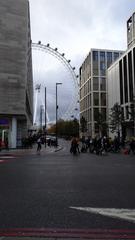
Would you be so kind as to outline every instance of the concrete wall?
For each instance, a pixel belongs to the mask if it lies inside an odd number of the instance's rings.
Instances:
[[[4,118],[9,119],[9,122],[12,122],[15,117],[16,121],[16,129],[13,133],[12,124],[9,124],[9,142],[11,147],[17,146],[18,138],[20,143],[21,138],[26,136],[27,132],[27,128],[31,126],[33,122],[33,89],[32,66],[31,41],[30,24],[29,8],[29,4],[28,0],[0,0],[0,118]],[[14,140],[16,135],[16,143],[12,141],[13,138]]]
[[[31,84],[28,85],[27,77],[28,67],[28,55],[30,44],[28,44],[30,41],[30,35],[28,7],[28,0],[1,0],[0,5],[0,114],[21,114],[26,115],[26,88],[31,88],[28,92],[32,92],[32,79],[30,80]],[[30,111],[32,112],[33,103],[31,98],[30,107]]]

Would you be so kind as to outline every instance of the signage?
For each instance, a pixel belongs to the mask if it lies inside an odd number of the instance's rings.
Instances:
[[[0,125],[9,125],[9,120],[7,119],[0,119]]]

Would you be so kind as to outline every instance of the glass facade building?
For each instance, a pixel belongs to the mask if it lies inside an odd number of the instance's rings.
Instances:
[[[135,115],[132,113],[135,112],[135,44],[124,53],[122,57],[115,62],[108,70],[107,74],[108,82],[108,93],[109,91],[108,98],[108,110],[112,108],[115,103],[117,102],[121,105],[124,117],[125,122],[124,129],[122,130],[125,136],[129,137],[135,135],[135,121],[134,117],[131,116]],[[109,116],[109,111],[108,114]]]
[[[87,124],[87,134],[93,137],[97,134],[99,133],[99,127],[97,123],[98,121],[98,113],[101,113],[106,122],[107,94],[107,85],[106,74],[107,68],[123,54],[123,52],[121,51],[105,50],[95,49],[91,49],[91,50],[80,68],[80,119],[82,116],[86,118]]]

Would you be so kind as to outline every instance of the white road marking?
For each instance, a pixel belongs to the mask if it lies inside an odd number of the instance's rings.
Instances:
[[[13,156],[2,156],[2,158],[7,159],[16,158]]]
[[[98,208],[82,207],[69,207],[72,209],[83,211],[87,212],[92,213],[98,214],[110,217],[115,218],[123,219],[128,221],[133,222],[135,223],[135,209],[124,209],[108,208]]]

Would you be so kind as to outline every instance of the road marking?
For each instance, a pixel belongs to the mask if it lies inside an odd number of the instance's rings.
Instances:
[[[0,160],[0,164],[1,163],[5,162],[5,160]]]
[[[13,156],[2,156],[2,158],[7,159],[11,159],[16,157]]]
[[[108,208],[98,208],[82,207],[69,207],[72,209],[83,211],[87,212],[92,213],[98,214],[114,218],[116,218],[122,219],[135,223],[135,209],[124,209]]]
[[[50,238],[48,237],[54,238],[71,239],[75,238],[84,239],[84,238],[91,239],[99,239],[118,240],[123,239],[121,240],[131,239],[135,239],[135,230],[125,229],[74,229],[70,228],[66,229],[58,229],[54,228],[50,229],[46,228],[21,228],[9,229],[5,228],[7,229],[0,229],[0,238],[1,236],[3,237],[5,236],[7,240],[7,237],[32,237],[39,237],[37,238],[43,237]]]

